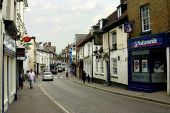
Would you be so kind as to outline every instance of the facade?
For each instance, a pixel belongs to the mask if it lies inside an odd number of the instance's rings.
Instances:
[[[37,67],[37,73],[40,74],[45,71],[50,71],[50,55],[49,51],[42,49],[38,49],[38,47],[36,53]]]
[[[31,45],[30,46],[29,45],[30,49],[28,49],[28,59],[29,57],[28,61],[29,59],[28,64],[28,70],[33,69],[35,72],[36,68],[36,37],[32,37],[31,42],[30,40]]]
[[[17,15],[22,14],[24,13],[22,12],[17,12],[19,5],[21,1],[19,0],[11,0],[9,1],[5,0],[1,0],[0,3],[0,44],[0,48],[1,48],[0,52],[2,52],[0,57],[1,57],[2,61],[1,59],[0,64],[2,64],[0,67],[1,72],[0,73],[0,87],[1,91],[0,96],[0,112],[4,112],[3,113],[7,110],[9,106],[14,100],[15,99],[17,99],[17,76],[16,67],[17,65],[16,60],[17,62],[16,55],[16,49],[17,45],[16,41],[20,39],[21,35],[18,28],[19,23],[18,25],[19,19],[18,21],[19,16]],[[25,8],[25,3],[27,3],[27,0],[24,1],[24,4],[22,0],[23,5]]]
[[[170,1],[168,0],[153,0],[155,1],[143,0],[139,1],[139,0],[134,1],[130,0],[127,0],[128,6],[128,14],[129,22],[132,24],[133,28],[133,32],[131,33],[130,38],[128,42],[129,50],[128,48],[129,54],[129,67],[128,71],[129,77],[128,75],[129,80],[128,85],[129,89],[146,91],[149,92],[157,91],[162,89],[166,89],[167,87],[167,92],[169,96],[170,94],[170,82],[169,51],[169,42],[170,34],[169,36],[170,26]]]

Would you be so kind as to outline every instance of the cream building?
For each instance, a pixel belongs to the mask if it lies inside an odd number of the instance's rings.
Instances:
[[[33,69],[35,72],[36,68],[36,38],[34,37],[32,37],[31,41],[28,43],[31,43],[31,45],[29,45],[30,49],[28,49],[28,70]]]
[[[16,13],[17,9],[17,1],[15,0],[2,0],[4,1],[0,3],[2,7],[2,9],[0,9],[0,48],[1,56],[0,56],[2,60],[1,59],[0,64],[2,64],[0,67],[0,76],[1,76],[0,80],[1,94],[0,93],[1,100],[0,108],[0,112],[4,112],[8,109],[9,105],[10,104],[12,103],[16,95],[16,59],[15,55],[16,51],[16,40],[19,39],[18,35],[18,31],[16,25],[17,17]],[[3,50],[4,52],[4,53],[2,52]]]

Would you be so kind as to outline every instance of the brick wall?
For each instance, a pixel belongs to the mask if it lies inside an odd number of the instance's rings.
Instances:
[[[133,33],[132,32],[131,37],[135,37],[140,36],[142,30],[141,26],[140,7],[141,6],[148,3],[150,4],[150,9],[151,25],[151,33],[154,34],[162,32],[164,32],[168,31],[170,24],[169,26],[170,20],[170,15],[168,15],[168,13],[170,14],[170,0],[127,0],[128,6],[128,17],[130,22],[131,20],[134,24]],[[169,5],[169,9],[168,7]]]

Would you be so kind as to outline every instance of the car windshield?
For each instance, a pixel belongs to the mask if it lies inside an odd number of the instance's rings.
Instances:
[[[44,72],[45,75],[51,75],[51,72]]]

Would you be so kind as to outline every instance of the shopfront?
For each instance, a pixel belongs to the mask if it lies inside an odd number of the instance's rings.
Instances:
[[[159,90],[166,89],[167,81],[167,66],[166,49],[168,46],[169,41],[168,38],[167,33],[161,33],[157,34],[148,36],[142,36],[138,38],[132,39],[129,40],[128,43],[129,48],[128,49],[129,56],[128,61],[129,59],[128,70],[128,88],[132,90],[137,90],[149,92],[157,91]]]

